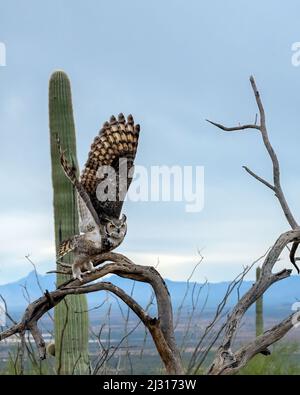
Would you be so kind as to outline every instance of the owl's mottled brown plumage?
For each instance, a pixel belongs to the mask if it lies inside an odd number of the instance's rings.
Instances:
[[[76,248],[76,242],[79,236],[75,236],[70,239],[65,240],[60,244],[58,252],[58,257],[62,258],[64,256]]]
[[[127,123],[123,114],[119,114],[118,121],[113,115],[110,119],[110,122],[105,122],[97,137],[95,138],[88,156],[88,159],[83,170],[80,181],[83,186],[88,193],[94,193],[98,183],[96,175],[99,165],[106,165],[113,166],[116,159],[125,157],[129,159],[134,160],[137,148],[139,133],[140,129],[139,125],[134,125],[134,121],[132,115],[128,115]]]
[[[78,196],[78,206],[80,217],[80,230],[83,234],[74,236],[68,240],[63,241],[57,255],[61,257],[74,250],[74,260],[72,268],[74,278],[81,279],[82,270],[94,271],[91,261],[91,257],[100,253],[110,251],[120,245],[126,234],[127,228],[125,214],[119,220],[124,200],[132,179],[133,172],[131,172],[136,154],[140,129],[140,125],[135,125],[132,115],[127,116],[127,122],[123,114],[119,114],[118,119],[112,116],[109,122],[105,122],[97,137],[95,138],[90,150],[86,164],[78,181],[75,167],[69,163],[58,141],[61,164],[66,174],[76,189]],[[105,189],[108,187],[115,191],[115,199],[98,199],[97,190],[99,186],[104,188],[104,198],[106,198]],[[100,171],[102,166],[110,166],[112,173],[106,175],[106,170]]]
[[[126,122],[124,115],[120,113],[117,119],[112,115],[109,122],[105,122],[102,128],[92,144],[87,161],[81,175],[80,180],[77,179],[76,170],[67,160],[61,148],[61,164],[66,174],[77,190],[79,197],[79,209],[81,218],[88,215],[93,217],[93,221],[97,224],[102,220],[106,218],[119,218],[124,200],[132,179],[128,173],[133,165],[137,149],[140,129],[139,124],[135,125],[132,115],[129,115]],[[116,175],[116,179],[110,179],[110,187],[116,189],[116,199],[113,201],[100,201],[97,196],[97,188],[103,179],[99,173],[100,166],[111,166],[114,170]],[[119,166],[125,164],[128,176],[126,180],[120,180]],[[93,224],[85,227],[82,231],[86,232],[88,227],[93,227]]]
[[[90,150],[86,164],[80,178],[80,183],[90,196],[93,205],[99,216],[105,216],[118,218],[120,214],[124,197],[120,199],[118,195],[119,191],[119,175],[118,168],[120,158],[127,160],[127,170],[129,170],[133,164],[137,150],[140,127],[139,125],[134,125],[134,120],[131,114],[128,116],[126,121],[123,114],[119,114],[118,119],[112,116],[109,122],[105,122],[97,137],[95,138]],[[117,178],[117,183],[116,187],[117,193],[117,197],[116,202],[101,202],[97,199],[96,192],[98,184],[103,180],[97,177],[97,172],[100,166],[110,166],[116,170]],[[131,179],[127,178],[127,188],[125,192],[127,192]]]

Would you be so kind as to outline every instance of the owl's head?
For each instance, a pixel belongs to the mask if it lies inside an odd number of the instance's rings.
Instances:
[[[117,240],[122,239],[125,237],[127,230],[126,216],[123,214],[121,218],[122,219],[111,218],[107,219],[107,221],[105,225],[105,231],[107,235],[110,239],[115,239]]]

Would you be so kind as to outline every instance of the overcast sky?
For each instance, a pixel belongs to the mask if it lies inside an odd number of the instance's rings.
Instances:
[[[282,184],[296,218],[300,213],[299,149],[300,145],[300,67],[292,66],[292,44],[300,40],[300,3],[296,1],[178,1],[98,0],[74,1],[0,0],[0,41],[6,45],[6,67],[0,67],[0,180],[1,184],[0,207],[0,283],[16,280],[33,269],[23,256],[30,253],[41,274],[54,267],[54,240],[48,120],[48,82],[50,74],[57,69],[64,69],[71,78],[76,126],[79,163],[84,165],[91,142],[102,124],[111,114],[132,113],[141,127],[139,150],[136,161],[138,165],[180,165],[205,166],[205,205],[200,213],[185,213],[184,203],[141,203],[127,202],[124,209],[128,217],[128,235],[119,250],[140,264],[156,264],[158,259],[161,273],[170,279],[185,280],[198,260],[197,250],[201,249],[205,259],[194,278],[201,281],[206,277],[211,281],[231,280],[246,265],[262,255],[282,231],[289,228],[272,193],[245,173],[241,166],[246,165],[266,178],[271,178],[271,165],[257,131],[224,133],[205,122],[206,118],[232,125],[254,121],[256,108],[249,82],[249,74],[254,74],[264,102],[271,141],[278,154],[282,169]],[[290,265],[286,259],[278,265]]]

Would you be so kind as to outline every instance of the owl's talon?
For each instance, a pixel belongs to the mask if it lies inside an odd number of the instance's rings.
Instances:
[[[92,273],[96,271],[96,269],[91,261],[89,262],[88,262],[87,266],[88,270],[87,273]]]
[[[83,277],[82,279],[81,275],[77,274],[74,274],[73,277],[74,280],[78,279],[81,283],[83,281]]]

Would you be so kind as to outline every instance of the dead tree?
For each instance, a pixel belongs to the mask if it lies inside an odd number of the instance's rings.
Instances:
[[[263,143],[271,160],[273,169],[273,183],[269,182],[245,166],[244,169],[257,180],[273,191],[279,202],[285,216],[289,224],[292,229],[280,235],[266,256],[262,265],[261,274],[259,278],[252,287],[239,301],[232,311],[227,320],[225,327],[223,339],[212,364],[209,369],[208,374],[231,374],[235,373],[249,361],[254,356],[259,353],[267,353],[267,347],[281,339],[287,332],[293,328],[295,323],[299,320],[299,313],[292,314],[284,320],[255,339],[255,340],[235,351],[232,350],[232,344],[242,319],[245,313],[256,300],[261,297],[268,288],[276,282],[285,279],[291,275],[292,270],[287,269],[277,272],[273,272],[274,267],[285,247],[290,243],[299,241],[300,237],[300,229],[289,207],[281,186],[279,161],[269,139],[266,123],[265,111],[253,76],[251,76],[250,81],[255,98],[259,113],[259,123],[241,125],[233,127],[227,127],[219,123],[208,121],[215,126],[226,132],[234,132],[248,129],[257,130],[261,135]]]
[[[181,357],[175,340],[172,305],[170,297],[166,284],[156,269],[152,267],[137,265],[123,255],[115,253],[108,253],[93,257],[93,263],[97,270],[93,273],[84,273],[83,282],[73,279],[66,282],[51,292],[46,291],[40,298],[29,304],[20,322],[14,324],[8,329],[0,333],[0,341],[17,334],[23,336],[26,330],[31,333],[38,349],[40,358],[45,360],[46,354],[45,343],[37,324],[40,318],[64,299],[66,295],[75,294],[83,294],[105,290],[120,298],[139,318],[152,336],[155,345],[168,374],[180,374],[184,373]],[[230,132],[251,129],[259,132],[272,162],[273,168],[273,182],[268,182],[248,168],[244,167],[249,174],[273,191],[280,204],[291,229],[280,235],[275,243],[265,256],[262,266],[261,274],[250,290],[242,296],[229,315],[218,336],[223,336],[215,357],[208,371],[208,375],[234,374],[258,353],[267,354],[269,346],[279,340],[292,329],[299,320],[299,313],[296,312],[255,339],[233,352],[233,341],[241,323],[243,316],[253,303],[273,284],[290,276],[293,270],[287,269],[277,272],[273,272],[274,267],[284,249],[289,243],[300,242],[300,229],[289,207],[281,187],[280,178],[280,166],[275,152],[269,140],[266,124],[264,109],[253,76],[250,80],[258,108],[260,123],[241,125],[234,127],[227,127],[211,121],[207,121],[223,130]],[[107,281],[94,282],[109,274],[113,274],[136,281],[147,283],[152,287],[157,302],[157,317],[150,316],[131,296],[125,293],[122,289]],[[61,263],[61,273],[70,274],[72,269],[67,265]],[[225,303],[232,288],[230,287],[224,298]],[[202,343],[202,339],[199,334],[199,348]],[[222,301],[217,311],[223,309]],[[240,282],[233,281],[234,288]],[[193,372],[192,367],[188,367],[188,372]],[[207,330],[211,330],[211,324]],[[211,345],[215,344],[216,338]],[[242,275],[242,280],[244,275],[246,271]]]

